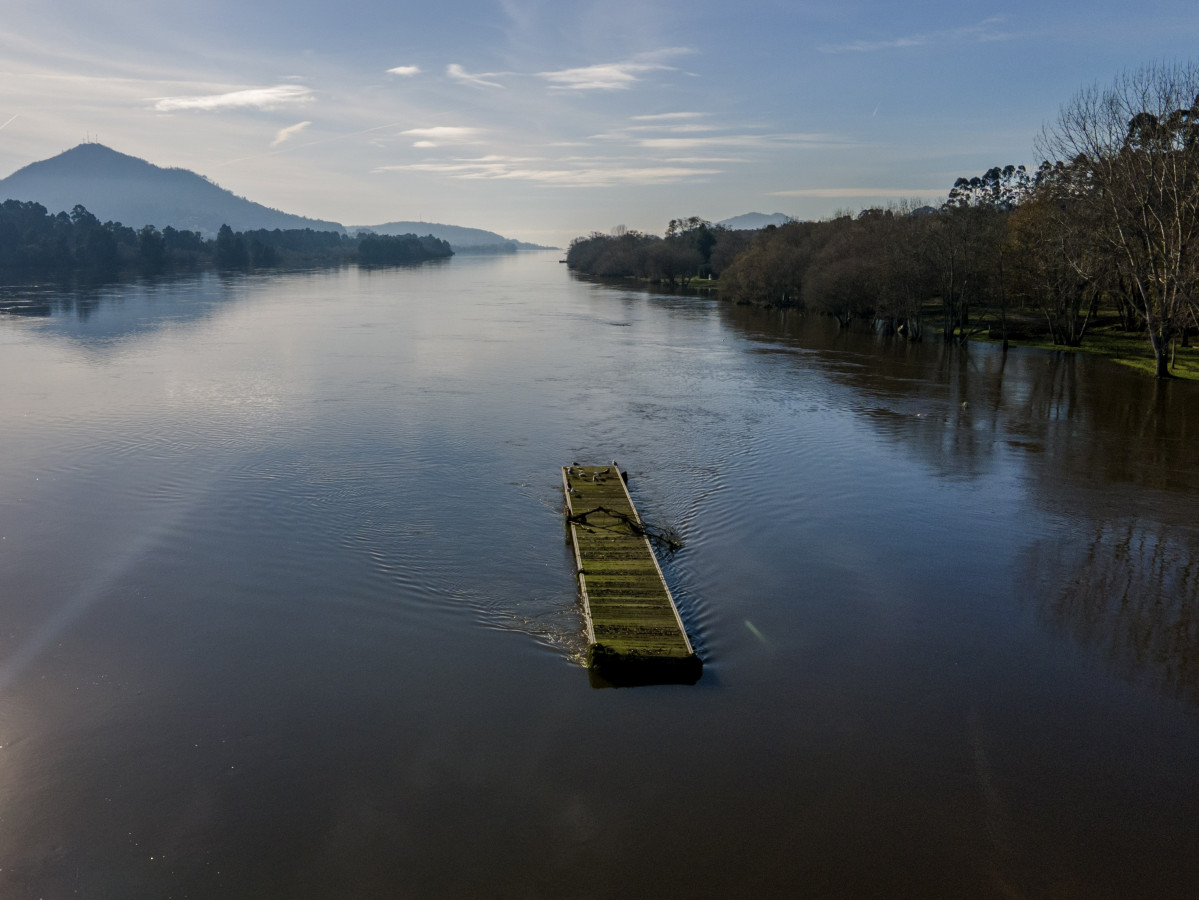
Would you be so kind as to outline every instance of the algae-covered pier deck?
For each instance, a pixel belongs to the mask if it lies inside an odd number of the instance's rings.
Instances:
[[[620,470],[615,463],[607,466],[567,466],[562,469],[568,519],[587,628],[589,668],[611,682],[695,682],[703,668],[688,639],[676,606],[664,579],[643,524],[634,507]]]

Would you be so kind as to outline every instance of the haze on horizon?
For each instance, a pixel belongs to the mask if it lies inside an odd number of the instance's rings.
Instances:
[[[482,228],[536,243],[564,245],[573,236],[620,225],[660,233],[671,217],[695,215],[717,220],[754,210],[811,218],[903,198],[939,200],[957,178],[1009,163],[1035,165],[1032,140],[1078,89],[1155,60],[1190,60],[1199,44],[1199,13],[1191,0],[1152,0],[1137,7],[1105,0],[1083,7],[1019,1],[1001,8],[975,3],[798,2],[791,0],[548,3],[543,0],[448,0],[443,5],[367,2],[345,7],[311,0],[249,4],[218,0],[182,7],[135,0],[46,0],[9,8],[0,40],[0,177],[90,139],[162,166],[189,168],[242,196],[291,213],[355,225],[415,218]]]

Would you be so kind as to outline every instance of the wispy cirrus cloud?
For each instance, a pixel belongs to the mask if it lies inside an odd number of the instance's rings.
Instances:
[[[751,149],[786,146],[799,147],[821,147],[847,145],[851,141],[835,135],[822,133],[758,134],[743,134],[685,137],[648,137],[635,139],[638,146],[651,150],[680,151],[724,148],[741,149]]]
[[[635,121],[642,122],[657,122],[672,121],[686,119],[706,118],[710,115],[709,113],[697,112],[680,111],[666,113],[638,115],[630,117]]]
[[[272,87],[255,88],[218,94],[153,98],[155,110],[161,112],[196,110],[206,111],[248,109],[268,110],[311,102],[316,97],[309,88],[299,85],[280,85]]]
[[[429,148],[441,146],[446,144],[457,145],[476,143],[483,132],[480,128],[465,126],[432,126],[404,130],[400,134],[417,138],[412,146],[420,148]]]
[[[967,43],[980,43],[1013,39],[1014,34],[999,29],[1005,19],[1001,17],[990,17],[976,24],[874,41],[862,40],[836,44],[823,45],[818,49],[826,53],[840,53],[851,52],[866,53],[884,50]]]
[[[461,83],[479,87],[502,88],[507,87],[498,78],[519,79],[535,78],[546,82],[551,90],[605,91],[626,90],[641,82],[646,74],[657,71],[679,71],[675,67],[663,61],[669,58],[695,52],[687,48],[666,48],[641,54],[627,60],[532,73],[522,72],[468,72],[461,64],[453,63],[446,66],[446,76]]]
[[[466,72],[460,64],[452,63],[447,66],[446,71],[447,76],[459,82],[476,86],[496,88],[504,88],[504,84],[491,80],[505,73],[484,73],[474,74]]]
[[[672,68],[659,64],[637,63],[622,63],[602,64],[558,71],[538,73],[540,77],[549,82],[552,88],[563,90],[627,90],[640,80],[639,76],[647,72],[664,70]]]
[[[744,123],[732,124],[710,121],[707,113],[678,112],[631,117],[629,124],[611,131],[592,135],[590,139],[625,144],[642,150],[676,154],[763,150],[775,148],[825,147],[852,144],[847,138],[828,133],[764,133],[764,126]]]
[[[640,133],[649,132],[679,134],[685,134],[704,133],[719,130],[719,126],[713,124],[696,122],[680,122],[669,124],[665,123],[634,125],[628,127],[627,131]]]
[[[660,60],[693,52],[686,48],[668,48],[639,55],[629,60],[537,73],[539,77],[547,81],[552,89],[563,90],[627,90],[640,81],[643,75],[656,71],[678,71],[675,67],[666,64]]]
[[[399,66],[388,69],[386,73],[404,77],[410,77],[422,73],[420,67],[416,65],[407,65],[405,66]]]
[[[446,162],[425,162],[380,167],[375,172],[413,172],[435,174],[462,180],[504,180],[528,182],[547,186],[588,188],[627,185],[657,185],[702,180],[721,173],[720,169],[677,165],[631,165],[629,161],[590,157],[551,160],[535,157],[508,157],[492,155],[478,158],[458,159]]]
[[[277,147],[294,137],[312,124],[312,121],[303,121],[281,129],[277,133],[275,138],[270,145],[272,148]]]
[[[696,164],[720,164],[743,163],[751,162],[748,157],[722,156],[683,156],[679,157],[666,157],[661,161],[669,163]]]
[[[865,187],[834,187],[830,188],[811,188],[770,192],[769,196],[790,197],[807,197],[831,199],[849,198],[893,198],[902,199],[915,197],[942,196],[947,192],[944,188],[923,188]]]

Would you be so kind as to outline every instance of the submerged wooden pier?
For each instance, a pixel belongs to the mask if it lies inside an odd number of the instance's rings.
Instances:
[[[587,664],[591,671],[610,683],[695,683],[702,671],[702,664],[692,648],[672,596],[663,577],[648,536],[627,489],[624,477],[615,462],[607,466],[567,466],[562,468],[568,527],[573,544],[577,574],[586,620],[588,645]]]

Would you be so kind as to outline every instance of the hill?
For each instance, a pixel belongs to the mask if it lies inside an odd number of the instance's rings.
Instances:
[[[136,228],[147,224],[199,232],[211,238],[226,223],[235,231],[266,229],[311,229],[319,231],[343,231],[341,224],[288,214],[239,197],[194,172],[179,168],[163,168],[96,143],[84,143],[49,159],[26,166],[0,181],[0,198],[38,202],[53,213],[82,205],[102,221],[111,220]]]
[[[791,221],[791,217],[780,213],[766,214],[751,212],[715,223],[731,230],[757,230],[772,225],[781,225]]]
[[[494,232],[481,229],[435,223],[411,221],[397,221],[373,226],[351,226],[346,229],[351,233],[369,232],[382,235],[398,235],[411,233],[432,236],[447,241],[456,252],[513,252],[517,250],[529,250],[550,249],[539,245],[513,240]]]

